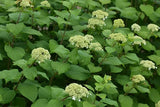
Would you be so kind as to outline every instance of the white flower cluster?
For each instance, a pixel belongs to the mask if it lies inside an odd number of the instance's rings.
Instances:
[[[114,22],[113,26],[116,28],[123,27],[125,26],[124,21],[121,19],[115,19]]]
[[[145,81],[145,79],[142,75],[138,74],[139,75],[133,75],[131,79],[134,83],[139,83],[143,81]]]
[[[74,35],[76,36],[70,37],[69,42],[76,47],[83,48],[89,48],[89,46],[91,42],[94,38],[92,35],[87,35],[83,36],[79,35]]]
[[[97,17],[95,18],[103,20],[107,19],[108,15],[108,13],[101,10],[97,10],[97,11],[92,12],[92,17]]]
[[[69,93],[69,97],[70,95],[74,101],[75,100],[81,101],[81,98],[84,97],[88,97],[88,95],[90,95],[89,91],[84,87],[83,86],[76,83],[73,83],[69,84],[65,89],[65,91],[68,95]]]
[[[154,65],[156,64],[149,60],[143,60],[139,63],[144,67],[149,69],[147,70],[156,69],[158,68]]]
[[[41,6],[49,8],[51,7],[50,3],[46,0],[44,1],[43,1],[39,4],[41,4]]]
[[[33,49],[31,55],[33,59],[34,59],[39,63],[44,62],[46,60],[51,58],[51,56],[48,50],[45,49],[40,47],[40,48]]]
[[[136,32],[139,32],[141,30],[141,26],[137,25],[139,24],[134,23],[131,27],[132,30]]]
[[[123,43],[127,41],[126,37],[121,33],[113,33],[109,35],[110,38],[116,40],[117,41],[121,41]]]
[[[160,28],[160,27],[154,24],[149,24],[147,27],[148,30],[154,32],[159,30]]]
[[[92,12],[92,17],[94,18],[90,18],[88,21],[88,26],[86,27],[90,28],[95,29],[96,26],[98,26],[102,27],[106,25],[104,21],[108,16],[108,13],[101,10],[97,10],[97,11]]]
[[[155,105],[155,107],[160,107],[160,99]]]
[[[99,51],[103,51],[103,49],[100,43],[98,42],[94,42],[96,43],[91,43],[89,47],[91,50]]]
[[[133,41],[133,44],[136,45],[140,45],[141,47],[141,43],[142,44],[146,45],[146,41],[142,38],[139,36],[134,36],[132,37]]]
[[[15,4],[21,3],[20,4],[20,6],[23,7],[32,7],[34,5],[31,5],[31,1],[29,0],[18,0],[14,2],[16,3]]]

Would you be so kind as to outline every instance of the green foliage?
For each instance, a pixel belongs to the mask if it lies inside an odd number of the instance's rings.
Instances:
[[[156,0],[76,0],[0,0],[0,106],[5,107],[88,107],[154,107],[160,100],[160,51],[159,47],[160,43],[160,32],[159,28],[160,16],[160,2]],[[72,83],[78,83],[84,92],[82,94],[81,90],[77,93],[73,91],[67,93],[66,88]],[[37,48],[45,51],[37,51],[34,58],[33,55],[33,50]],[[122,22],[116,23],[115,19],[122,19]],[[111,34],[115,34],[119,35],[116,37],[111,37]],[[84,97],[76,98],[80,94]],[[36,59],[45,59],[41,62]],[[143,60],[148,61],[148,63],[143,63]],[[138,26],[132,26],[135,22]],[[71,39],[75,36],[77,37],[75,40]],[[134,78],[136,74],[140,77]],[[152,26],[148,24],[156,24]],[[89,27],[93,25],[93,29]],[[50,54],[47,57],[46,53]],[[124,24],[126,26],[120,26]]]

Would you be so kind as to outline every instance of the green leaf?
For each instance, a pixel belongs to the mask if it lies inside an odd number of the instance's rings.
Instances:
[[[86,101],[83,102],[83,107],[95,107],[97,106]]]
[[[18,18],[20,23],[21,22],[25,21],[29,19],[29,14],[24,12],[16,12],[14,13],[10,13],[9,16],[10,20],[12,20],[16,22],[17,22]],[[19,19],[19,15],[21,14],[21,17]]]
[[[73,64],[78,64],[79,57],[78,50],[76,47],[75,49],[74,49],[70,52],[68,61]]]
[[[9,103],[13,100],[16,94],[15,91],[11,90],[7,88],[0,88],[0,95],[1,97],[0,104],[4,104]]]
[[[156,63],[156,65],[160,65],[160,56],[155,55],[152,55],[148,56],[148,58]]]
[[[63,107],[63,106],[62,102],[56,99],[53,99],[49,101],[47,106],[45,107]]]
[[[120,73],[123,69],[119,67],[114,66],[110,66],[111,72],[112,73]]]
[[[119,59],[118,57],[108,57],[107,59],[106,57],[102,63],[103,64],[116,65],[122,65],[123,64]],[[104,58],[99,58],[98,62],[99,61],[100,63],[103,59]]]
[[[9,70],[4,70],[0,72],[0,79],[5,79],[5,82],[8,83],[10,81],[14,82],[18,82],[19,78],[20,78],[21,74],[17,69],[13,69]]]
[[[51,65],[53,69],[57,71],[59,75],[64,73],[68,71],[70,68],[70,64],[65,63],[61,62],[52,62]]]
[[[38,92],[40,100],[41,99],[50,99],[52,97],[51,92],[51,87],[50,86],[46,86],[44,87],[40,87]]]
[[[105,50],[110,54],[116,51],[116,49],[112,47],[105,47]]]
[[[19,59],[21,60],[14,61],[13,64],[14,65],[16,65],[23,69],[26,68],[27,68],[27,61],[23,59]]]
[[[111,105],[115,107],[119,107],[117,101],[115,101],[111,99],[105,98],[107,99],[102,99],[101,101],[109,105]]]
[[[51,93],[52,99],[59,99],[60,100],[64,98],[66,96],[63,96],[67,94],[64,92],[64,89],[56,87],[51,87]]]
[[[133,101],[131,97],[122,95],[119,95],[118,101],[120,102],[121,107],[132,107],[133,105]]]
[[[36,67],[32,67],[30,68],[25,68],[22,72],[25,77],[30,80],[34,80],[35,78],[36,76],[37,78],[37,71]]]
[[[19,23],[17,24],[7,24],[6,26],[9,31],[15,35],[17,35],[22,31],[25,26],[23,23]]]
[[[156,103],[160,100],[160,95],[159,91],[153,88],[150,90],[149,96],[150,100]]]
[[[32,35],[43,36],[43,34],[41,32],[31,28],[32,27],[25,27],[23,31],[21,32]]]
[[[86,51],[78,50],[79,58],[79,63],[82,65],[88,65],[90,62],[92,55],[91,55],[87,52]]]
[[[116,79],[117,83],[119,83],[121,85],[125,85],[130,81],[130,77],[126,75],[117,75]]]
[[[116,0],[115,4],[117,8],[118,7],[121,8],[125,8],[131,5],[131,3],[126,0]]]
[[[153,45],[148,41],[146,41],[146,45],[142,45],[142,46],[145,50],[149,51],[153,50],[154,52],[156,49],[154,45]]]
[[[97,75],[94,75],[94,78],[97,82],[102,83],[104,80],[101,76]]]
[[[137,87],[136,85],[136,89],[142,93],[150,93],[150,90],[148,88],[140,86],[139,84]]]
[[[65,73],[66,75],[67,76],[72,79],[76,80],[83,81],[89,78],[90,74],[89,76],[89,71],[77,65],[71,65],[71,66],[70,70]]]
[[[128,53],[124,56],[131,60],[138,62],[139,62],[139,57],[134,53]]]
[[[37,72],[38,75],[40,75],[46,79],[49,80],[48,75],[47,77],[46,73],[42,72]]]
[[[63,18],[64,18],[68,19],[69,15],[69,12],[67,10],[61,11],[54,10],[55,13],[59,16]],[[64,2],[66,2],[65,0]]]
[[[102,5],[106,4],[110,4],[111,2],[111,0],[99,0],[102,4]]]
[[[138,103],[138,107],[149,107],[148,104],[146,104]]]
[[[38,99],[38,100],[34,102],[31,106],[32,107],[46,107],[48,104],[48,100],[46,99]]]
[[[39,16],[41,17],[36,18],[36,22],[40,25],[42,26],[45,25],[49,26],[51,21],[50,22],[50,18],[47,16],[42,16],[44,17]]]
[[[63,1],[63,5],[69,9],[71,9],[72,5],[72,3],[67,1]]]
[[[95,64],[89,64],[88,67],[90,72],[92,73],[96,73],[101,71],[103,69],[101,67],[97,66],[97,67],[93,65]]]
[[[123,86],[123,88],[124,92],[129,93],[137,93],[137,91],[134,87],[133,89],[133,82],[129,82]]]
[[[25,83],[21,83],[20,85],[19,83],[18,89],[21,94],[28,99],[33,102],[36,100],[38,92],[37,87],[34,85],[29,84]]]
[[[23,48],[17,47],[13,48],[9,46],[5,45],[5,47],[4,47],[6,52],[7,52],[8,57],[12,59],[13,60],[18,60],[22,58],[25,54],[25,52]]]

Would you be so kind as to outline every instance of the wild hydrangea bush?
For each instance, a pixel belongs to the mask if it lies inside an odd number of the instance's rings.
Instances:
[[[82,107],[160,107],[160,46],[160,4],[159,0],[75,0],[0,0],[0,105],[3,107]]]

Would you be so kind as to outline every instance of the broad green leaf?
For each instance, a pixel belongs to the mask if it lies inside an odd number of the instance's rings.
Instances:
[[[156,49],[154,45],[153,45],[148,41],[146,41],[146,45],[142,45],[142,46],[145,50],[149,51],[153,50],[154,52]]]
[[[123,69],[119,67],[115,66],[110,66],[111,73],[120,73]]]
[[[140,86],[139,84],[137,87],[136,85],[136,89],[142,93],[150,93],[150,90],[148,88]]]
[[[28,99],[33,102],[36,100],[38,93],[37,87],[33,85],[25,83],[21,83],[20,85],[19,83],[18,89],[21,94]]]
[[[62,102],[56,99],[52,99],[47,103],[49,104],[45,107],[63,107],[63,106]]]
[[[116,0],[115,4],[117,8],[118,7],[121,8],[125,8],[129,6],[130,6],[131,3],[126,0]]]
[[[138,62],[139,62],[139,60],[138,56],[134,53],[128,53],[124,56],[131,60]]]
[[[89,71],[85,69],[84,68],[77,65],[71,65],[71,68],[69,69],[70,70],[64,73],[70,78],[76,80],[83,81],[89,78],[90,74],[89,76]]]
[[[133,105],[133,101],[131,97],[122,95],[119,95],[118,101],[120,102],[121,107],[132,107]]]
[[[160,65],[160,56],[155,55],[152,55],[148,56],[148,58],[156,63],[156,65]]]
[[[117,83],[119,83],[121,85],[125,85],[130,81],[130,77],[126,75],[117,75],[116,79]]]
[[[51,63],[52,69],[53,69],[57,71],[59,75],[64,73],[68,71],[70,68],[70,64],[65,63],[61,62],[53,62]]]
[[[61,11],[54,10],[55,13],[59,16],[63,18],[64,18],[68,19],[69,15],[69,12],[67,10]],[[64,2],[66,2],[65,0]]]
[[[21,32],[32,35],[43,36],[43,35],[40,31],[33,29],[30,27],[25,27],[23,31]]]
[[[6,29],[0,29],[0,33],[1,31],[0,35],[0,39],[7,40],[11,40],[9,32],[6,31]]]
[[[40,100],[41,99],[50,99],[52,97],[51,92],[51,87],[50,86],[46,86],[44,87],[40,87],[38,92]]]
[[[27,68],[27,61],[23,59],[19,59],[21,60],[14,61],[13,64],[14,65],[16,65],[23,69],[26,68]]]
[[[98,66],[94,66],[94,64],[89,64],[88,67],[90,72],[92,73],[96,73],[101,71],[102,69],[102,68]]]
[[[111,0],[99,0],[102,4],[102,5],[106,4],[110,4],[111,2]]]
[[[49,26],[51,22],[49,17],[47,16],[42,16],[44,17],[41,16],[37,18],[36,17],[36,22],[40,25],[42,26],[45,25]]]
[[[134,87],[133,89],[133,82],[129,82],[123,86],[123,88],[124,92],[129,93],[137,93],[137,91]]]
[[[79,57],[78,50],[76,47],[75,49],[74,49],[70,52],[68,61],[73,64],[78,64]]]
[[[17,24],[7,24],[6,26],[7,28],[12,34],[17,35],[22,31],[25,26],[23,23],[19,23]]]
[[[138,103],[138,107],[149,107],[148,104],[146,104]]]
[[[15,91],[11,90],[7,88],[0,88],[0,95],[1,97],[0,104],[4,104],[9,103],[13,100],[16,94]]]
[[[51,19],[58,23],[59,26],[63,24],[65,24],[70,25],[71,23],[67,21],[66,22],[63,18],[59,17],[56,17],[50,16],[50,20]]]
[[[72,5],[72,3],[67,1],[63,1],[63,5],[69,9],[71,9]]]
[[[52,99],[59,99],[60,100],[64,98],[66,94],[64,91],[64,89],[56,87],[51,87],[51,93]]]
[[[49,42],[49,47],[51,52],[55,52],[54,51],[58,46],[58,44],[56,40],[51,39]]]
[[[100,94],[96,94],[96,96],[100,97],[102,100],[106,98],[106,94],[102,93],[98,93]]]
[[[31,106],[32,107],[46,107],[48,104],[48,100],[46,99],[38,99],[38,100],[34,102]]]
[[[40,68],[41,66],[44,70],[48,71],[52,71],[52,69],[51,65],[52,61],[48,60],[47,60],[43,63],[38,64],[40,65]]]
[[[105,50],[110,54],[116,51],[116,49],[112,47],[105,47]]]
[[[86,101],[83,102],[83,107],[95,107],[97,106]]]
[[[22,72],[25,77],[30,80],[34,80],[37,75],[37,69],[34,67],[30,67],[32,68],[25,68]]]
[[[99,83],[101,83],[105,80],[100,76],[98,75],[94,75],[94,79]]]
[[[20,23],[21,22],[25,21],[29,19],[29,14],[24,12],[13,12],[15,13],[11,13],[9,14],[9,18],[12,22],[13,21],[17,22],[18,18]],[[19,19],[19,14],[21,17]]]
[[[90,62],[92,55],[91,55],[87,52],[86,51],[78,50],[79,58],[79,63],[82,65],[88,65]]]
[[[111,105],[117,107],[119,107],[117,101],[111,99],[105,98],[107,99],[102,99],[102,102],[107,103],[105,104]]]
[[[25,52],[23,48],[19,47],[15,47],[13,48],[9,46],[5,45],[5,50],[9,58],[11,58],[13,60],[18,60],[22,58],[25,54]]]
[[[159,91],[153,88],[151,89],[150,90],[149,96],[150,100],[156,103],[160,100],[160,95]]]
[[[43,77],[48,80],[49,80],[49,79],[45,72],[37,72],[37,74]]]
[[[99,58],[99,62],[104,61],[102,63],[103,64],[116,65],[122,65],[123,64],[119,59],[118,57],[110,57],[106,58],[103,60],[103,58]]]
[[[20,78],[21,74],[17,69],[13,69],[9,70],[6,70],[0,71],[0,79],[5,79],[5,82],[8,83],[9,81],[14,82],[18,82],[19,78]]]

